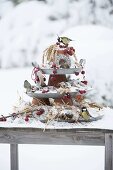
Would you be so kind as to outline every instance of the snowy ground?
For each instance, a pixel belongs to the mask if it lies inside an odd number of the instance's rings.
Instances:
[[[85,146],[81,147],[77,146],[58,146],[24,145],[20,145],[19,149],[20,161],[20,170],[24,170],[25,169],[29,170],[34,169],[34,170],[39,169],[45,170],[44,169],[50,170],[57,169],[75,169],[82,170],[83,168],[89,170],[104,170],[104,147],[91,147]],[[96,78],[96,86],[93,88],[98,87],[101,95],[104,91],[106,95],[107,93],[104,88],[106,82],[110,83],[113,80],[112,75],[112,61],[113,47],[112,49],[113,40],[112,36],[113,34],[111,30],[100,27],[91,27],[93,26],[88,27],[84,26],[86,27],[81,27],[73,28],[65,33],[65,35],[69,35],[71,39],[73,33],[73,39],[78,39],[75,42],[76,51],[77,51],[78,58],[86,58],[87,60],[86,67],[88,79],[95,82]],[[23,81],[26,79],[31,82],[31,72],[32,68],[26,68],[23,69],[0,70],[1,83],[0,84],[0,95],[1,93],[0,102],[0,110],[1,114],[7,114],[15,103],[18,97],[18,93],[22,95],[24,91],[23,86]],[[0,145],[0,170],[7,170],[9,167],[9,147],[6,145]],[[23,96],[27,101],[28,99],[24,94]],[[86,31],[88,33],[86,36]]]

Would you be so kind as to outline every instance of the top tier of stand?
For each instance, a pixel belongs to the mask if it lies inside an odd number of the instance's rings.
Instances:
[[[72,68],[66,68],[68,69],[60,68],[42,68],[35,62],[32,63],[33,67],[36,67],[40,69],[38,70],[41,70],[43,74],[49,74],[47,75],[55,74],[59,75],[68,74],[73,74],[80,73],[81,72],[83,68],[82,65],[78,67]]]

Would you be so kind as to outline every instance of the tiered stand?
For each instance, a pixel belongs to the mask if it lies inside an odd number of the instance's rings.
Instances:
[[[83,93],[84,94],[80,94],[80,92],[81,90],[79,88],[75,88],[74,91],[70,91],[67,93],[60,93],[55,89],[58,89],[61,82],[68,82],[66,75],[75,74],[75,73],[80,74],[83,68],[83,66],[81,65],[77,68],[70,68],[66,69],[62,68],[52,68],[48,69],[44,68],[40,68],[37,64],[38,63],[33,63],[33,67],[37,69],[43,74],[48,74],[49,76],[49,78],[47,88],[50,88],[54,89],[46,92],[42,92],[40,89],[44,89],[42,88],[44,87],[40,87],[39,86],[39,90],[33,91],[32,93],[32,90],[26,92],[28,96],[32,97],[33,99],[33,103],[37,104],[37,101],[42,100],[46,105],[51,107],[49,100],[49,98],[55,99],[54,100],[58,105],[58,103],[62,105],[64,104],[65,105],[72,106],[74,105],[76,107],[75,103],[74,103],[76,95],[79,95],[83,96],[88,92],[86,91],[90,90],[84,87],[85,89]],[[102,118],[102,116],[101,116],[94,117],[89,117],[91,118],[87,121],[94,121],[98,120]],[[79,122],[83,121],[82,122],[86,120],[80,118],[79,121]],[[74,121],[68,120],[70,121],[66,120],[66,122],[72,123]],[[35,72],[35,77],[38,77],[37,72]],[[51,78],[54,77],[54,80]],[[64,121],[65,123],[65,120],[61,120]],[[68,98],[67,96],[68,94]],[[78,104],[79,106],[79,103]]]

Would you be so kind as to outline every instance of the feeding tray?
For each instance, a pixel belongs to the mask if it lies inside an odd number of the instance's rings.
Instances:
[[[77,121],[78,122],[82,123],[83,122],[91,122],[99,120],[103,118],[103,115],[99,115],[101,116],[94,117],[90,117],[90,119],[88,120],[82,119],[84,118],[79,118]],[[60,122],[64,122],[71,123],[76,123],[76,122],[75,120],[71,119],[67,120],[62,120],[60,119],[56,121]]]
[[[86,123],[90,122],[88,123],[92,122],[102,119],[104,115],[100,115],[95,117],[90,117],[90,119],[86,120],[82,118],[79,118],[77,121],[73,119],[63,120],[65,119],[61,119],[53,120],[58,122],[60,123],[60,122],[64,123],[62,122],[67,123]],[[39,120],[43,123],[47,123],[46,119],[41,119]]]
[[[58,69],[52,69],[54,68],[48,69],[44,68],[43,70],[41,67],[41,69],[44,75],[45,74],[54,74],[54,71],[55,70],[56,70],[56,73],[55,74],[60,74],[58,75],[67,74],[71,74],[80,73],[82,69],[82,67],[78,67],[80,68],[72,68],[64,69],[62,68]]]
[[[65,95],[63,94],[61,94],[57,92],[52,92],[54,93],[49,92],[45,93],[33,92],[27,92],[27,95],[34,98],[41,98],[39,99],[44,98],[53,98],[54,99],[61,98]],[[75,97],[75,95],[79,92],[75,91],[77,92],[71,92],[69,93],[71,97]]]

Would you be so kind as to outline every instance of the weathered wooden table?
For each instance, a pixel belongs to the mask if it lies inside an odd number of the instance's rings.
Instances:
[[[12,128],[4,127],[0,127],[0,143],[5,143],[10,144],[10,156],[11,166],[11,170],[17,170],[19,169],[18,164],[18,144],[40,144],[67,145],[90,145],[101,146],[105,146],[105,170],[113,170],[113,130],[109,130],[92,128],[84,128],[64,129],[46,129],[43,133],[43,129],[35,128],[27,128],[15,127],[17,128],[11,127]]]

